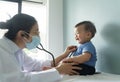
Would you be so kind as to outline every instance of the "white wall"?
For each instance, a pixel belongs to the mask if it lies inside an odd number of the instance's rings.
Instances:
[[[111,73],[120,74],[120,38],[120,0],[65,0],[63,1],[64,11],[64,44],[65,42],[64,47],[65,47],[68,45],[74,44],[76,43],[74,39],[74,31],[73,33],[74,25],[77,23],[84,20],[88,20],[92,21],[95,25],[97,30],[97,34],[96,35],[92,40],[96,47],[97,51],[97,55],[98,59],[96,68],[97,68],[98,71],[108,72]]]
[[[56,56],[57,56],[63,52],[63,21],[62,23],[63,19],[63,0],[48,0],[48,13],[49,11],[48,18],[49,18],[48,21],[48,32],[49,38],[48,39],[49,43],[47,44],[49,44],[48,49],[49,47],[49,51],[50,51]]]
[[[48,8],[49,16],[49,20],[48,24],[49,28],[49,39],[48,37],[49,43],[49,50],[54,53],[55,56],[63,52],[63,46],[65,50],[66,46],[73,44],[77,44],[76,43],[74,39],[74,34],[73,29],[75,24],[81,21],[86,20],[90,20],[95,23],[95,25],[97,29],[97,33],[93,40],[92,40],[95,45],[97,50],[97,54],[98,58],[97,65],[96,67],[98,71],[101,71],[111,73],[120,74],[120,64],[119,66],[120,58],[120,31],[120,19],[119,14],[120,16],[120,11],[119,7],[120,0],[49,0],[49,10]]]

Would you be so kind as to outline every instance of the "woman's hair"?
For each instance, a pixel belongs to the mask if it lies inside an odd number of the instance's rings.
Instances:
[[[87,31],[91,32],[92,36],[93,37],[94,37],[96,32],[96,28],[94,24],[92,22],[88,21],[83,21],[75,25],[75,28],[79,27],[81,25],[85,25],[85,31]]]
[[[3,29],[8,29],[7,33],[5,33],[5,37],[6,37],[11,40],[14,40],[19,30],[20,31],[21,30],[26,32],[29,33],[32,27],[35,23],[37,23],[36,19],[33,17],[29,15],[25,14],[16,14],[16,15],[11,18],[11,19],[6,22],[0,22],[0,28]]]

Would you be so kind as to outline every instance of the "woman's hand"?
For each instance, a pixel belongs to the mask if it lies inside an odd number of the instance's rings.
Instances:
[[[83,68],[73,66],[79,64],[77,63],[61,63],[61,64],[56,67],[56,68],[59,72],[61,74],[76,75],[80,74],[79,73],[73,70],[76,69],[81,70]]]
[[[43,69],[43,71],[46,70],[53,68],[54,67],[43,67],[42,71]]]

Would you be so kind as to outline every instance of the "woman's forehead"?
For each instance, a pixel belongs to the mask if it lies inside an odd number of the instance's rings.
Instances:
[[[36,22],[32,27],[31,31],[38,31],[39,30],[38,25]]]

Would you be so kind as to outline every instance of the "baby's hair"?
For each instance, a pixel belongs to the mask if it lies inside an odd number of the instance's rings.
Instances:
[[[90,21],[83,21],[75,25],[75,28],[79,27],[81,25],[85,25],[85,31],[88,31],[92,33],[92,37],[94,37],[96,32],[96,28],[94,24]]]

